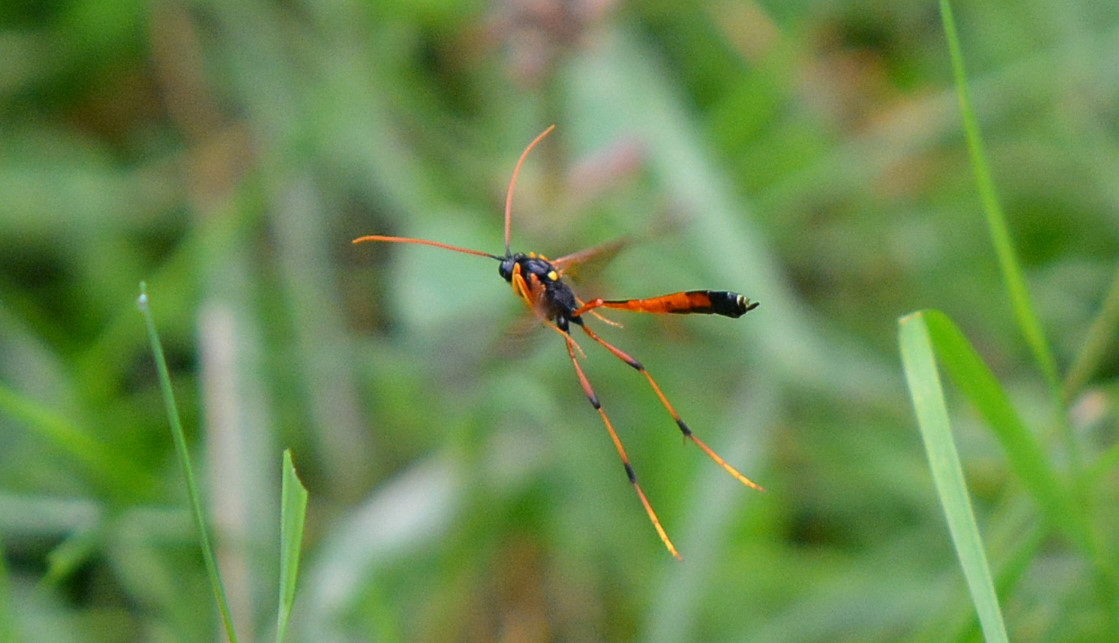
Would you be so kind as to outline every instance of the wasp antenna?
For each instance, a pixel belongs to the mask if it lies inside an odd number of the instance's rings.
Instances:
[[[352,241],[354,244],[366,242],[386,242],[405,243],[431,246],[457,252],[479,256],[487,257],[498,260],[502,260],[503,258],[489,253],[460,247],[429,240],[410,238],[385,236],[379,235],[368,235],[357,238]]]
[[[534,146],[554,129],[556,125],[551,125],[534,139],[525,149],[519,159],[514,169],[507,192],[505,212],[505,248],[506,256],[510,256],[510,240],[511,220],[512,200],[515,184],[522,165],[525,159]]]

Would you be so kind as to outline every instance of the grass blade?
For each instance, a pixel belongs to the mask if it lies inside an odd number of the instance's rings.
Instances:
[[[1110,356],[1114,355],[1116,338],[1119,337],[1119,270],[1114,276],[1110,287],[1099,312],[1089,328],[1082,346],[1066,375],[1063,390],[1063,399],[1067,402],[1080,392]]]
[[[121,457],[76,424],[44,403],[32,399],[0,383],[0,412],[22,422],[36,435],[70,458],[89,475],[89,479],[107,490],[118,498],[135,491],[133,485],[141,484],[153,489],[155,481],[131,461]]]
[[[294,598],[301,548],[308,493],[301,483],[294,467],[290,450],[285,450],[283,456],[281,517],[280,578],[276,641],[279,643],[283,641]]]
[[[951,427],[938,372],[931,334],[924,313],[917,313],[901,319],[899,341],[905,375],[912,399],[937,492],[944,510],[953,542],[982,628],[987,641],[1004,642],[1008,639],[992,577],[967,492],[966,485],[951,431]]]
[[[1037,362],[1055,395],[1060,394],[1060,385],[1055,361],[1028,293],[1020,264],[1012,243],[1007,223],[998,198],[986,159],[985,149],[969,94],[963,56],[949,0],[940,0],[941,14],[953,69],[967,143],[985,217],[1017,322]]]
[[[208,533],[182,426],[176,403],[164,354],[151,312],[145,283],[141,282],[140,293],[137,304],[144,318],[170,423],[174,442],[187,485],[189,500],[198,532],[204,559],[229,641],[236,643],[237,639],[233,626],[228,604]]]
[[[1062,530],[1087,552],[1087,537],[1082,520],[1082,513],[1074,510],[1038,438],[1026,427],[1000,384],[964,335],[947,316],[938,311],[923,311],[920,315],[945,372],[981,414],[1005,453],[1010,467],[1038,503],[1050,524]]]
[[[0,556],[0,640],[11,641],[22,640],[16,620],[16,613],[14,608],[7,564],[3,556]]]

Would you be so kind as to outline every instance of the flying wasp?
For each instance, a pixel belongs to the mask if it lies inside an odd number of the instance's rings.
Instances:
[[[588,314],[613,325],[596,311],[603,308],[658,314],[711,314],[737,318],[757,307],[757,303],[735,292],[704,290],[677,292],[643,299],[608,300],[597,298],[585,301],[579,298],[564,279],[564,272],[600,253],[605,246],[596,247],[552,260],[535,253],[513,253],[510,248],[512,197],[518,174],[529,152],[553,130],[551,126],[535,138],[523,151],[514,168],[506,196],[505,211],[505,252],[501,256],[429,240],[393,236],[369,235],[354,239],[352,243],[387,242],[426,245],[462,253],[491,258],[499,262],[498,271],[502,278],[511,285],[514,294],[547,326],[555,331],[563,338],[577,377],[586,396],[602,420],[623,464],[628,478],[663,544],[675,558],[682,559],[666,532],[641,487],[621,441],[581,365],[578,357],[585,355],[570,332],[572,325],[578,326],[587,336],[643,375],[686,439],[694,443],[716,463],[742,483],[759,491],[763,488],[734,468],[697,437],[676,411],[654,379],[639,361],[603,339],[587,326],[584,316]]]

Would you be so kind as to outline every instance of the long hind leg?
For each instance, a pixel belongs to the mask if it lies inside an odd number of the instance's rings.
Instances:
[[[639,361],[604,340],[584,325],[581,325],[585,333],[592,339],[606,348],[616,356],[641,373],[646,379],[685,437],[693,442],[715,462],[742,483],[750,487],[760,490],[764,490],[763,488],[742,474],[723,459],[695,435],[675,410],[653,378]]]
[[[682,560],[682,558],[669,538],[641,487],[621,441],[582,368],[576,356],[576,344],[570,336],[565,336],[568,352],[581,385],[588,399],[601,418],[624,466],[626,473],[659,537],[672,555],[676,558]]]

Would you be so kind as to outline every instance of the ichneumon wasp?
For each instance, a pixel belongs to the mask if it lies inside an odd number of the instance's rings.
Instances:
[[[513,190],[522,164],[532,148],[554,129],[553,125],[537,136],[523,151],[513,171],[506,196],[505,211],[505,254],[501,256],[423,239],[374,235],[354,239],[353,243],[377,241],[426,245],[462,253],[486,257],[500,261],[499,274],[510,284],[515,295],[529,307],[542,322],[562,336],[581,386],[590,403],[600,416],[623,463],[627,476],[660,538],[671,554],[678,559],[682,559],[663,527],[641,488],[622,443],[580,364],[578,355],[586,356],[571,335],[571,324],[579,326],[587,336],[643,375],[686,439],[694,443],[715,462],[742,483],[759,490],[763,489],[731,466],[695,435],[676,411],[653,378],[639,361],[601,338],[585,324],[583,315],[588,313],[609,324],[618,325],[600,315],[595,309],[606,308],[660,314],[715,314],[736,319],[759,305],[734,292],[702,290],[679,292],[643,299],[614,300],[594,299],[582,301],[564,280],[564,271],[592,258],[609,245],[596,247],[552,260],[535,253],[513,253],[510,249],[510,228]]]

